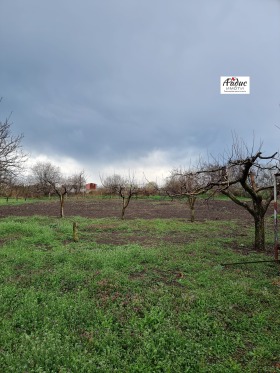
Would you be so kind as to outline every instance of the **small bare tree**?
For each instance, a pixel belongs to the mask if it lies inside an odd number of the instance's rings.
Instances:
[[[147,181],[141,189],[141,193],[145,196],[154,196],[160,193],[160,189],[157,183],[158,182],[152,181]]]
[[[193,168],[186,171],[179,169],[175,169],[171,171],[171,176],[167,178],[164,189],[168,196],[172,198],[187,198],[187,202],[189,206],[190,210],[190,219],[193,223],[195,219],[195,203],[198,196],[206,192],[205,185],[204,175],[197,172],[197,169]]]
[[[125,211],[128,206],[130,201],[133,196],[137,196],[138,191],[138,187],[135,183],[130,180],[126,180],[121,186],[120,184],[118,191],[119,195],[122,199],[122,206],[121,219],[125,219],[124,218]]]
[[[32,168],[32,172],[35,180],[39,188],[41,187],[43,191],[47,190],[51,193],[55,193],[59,197],[60,203],[60,217],[64,217],[64,208],[65,198],[67,194],[72,188],[71,180],[64,178],[59,168],[59,167],[53,165],[49,162],[37,162]]]
[[[13,194],[14,186],[14,179],[11,175],[10,178],[7,174],[4,181],[2,181],[1,187],[1,191],[0,191],[2,196],[5,197],[7,203],[9,202],[9,198],[11,198]]]
[[[41,193],[45,196],[50,196],[53,191],[54,193],[54,191],[50,182],[51,181],[59,182],[61,178],[61,174],[59,168],[53,165],[49,162],[37,162],[31,169],[30,183],[32,179],[35,188],[36,188],[37,192],[41,194]]]
[[[105,179],[101,178],[101,182],[104,188],[109,191],[110,194],[117,195],[122,199],[121,219],[124,219],[125,211],[129,204],[132,197],[137,195],[139,190],[138,186],[135,182],[134,177],[130,177],[125,178],[119,175],[115,174],[107,177]]]
[[[68,182],[71,186],[71,191],[75,191],[73,192],[77,195],[80,194],[83,189],[85,188],[86,180],[84,171],[79,171],[81,172],[76,173],[69,177]]]
[[[118,190],[119,190],[119,186],[123,184],[124,180],[123,177],[117,174],[113,174],[104,178],[100,175],[101,182],[105,190],[105,192],[106,194],[111,196],[115,195],[119,195]]]

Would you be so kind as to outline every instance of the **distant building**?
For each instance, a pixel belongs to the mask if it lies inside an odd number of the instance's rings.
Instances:
[[[96,190],[97,186],[97,184],[93,183],[87,183],[85,187],[86,187],[86,191],[88,192],[92,190]]]

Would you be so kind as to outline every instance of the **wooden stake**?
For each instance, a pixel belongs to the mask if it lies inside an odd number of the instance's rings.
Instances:
[[[73,238],[74,242],[78,242],[79,241],[78,234],[78,224],[75,222],[73,222]]]

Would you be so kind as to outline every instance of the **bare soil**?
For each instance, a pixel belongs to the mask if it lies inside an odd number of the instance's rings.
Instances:
[[[180,218],[190,220],[190,211],[187,204],[177,200],[171,201],[166,200],[158,201],[147,199],[133,199],[125,211],[125,219],[144,218],[142,219],[167,218]],[[65,216],[78,216],[94,218],[116,217],[120,217],[122,202],[120,199],[75,199],[69,198],[65,203]],[[246,210],[230,201],[210,200],[211,201],[197,200],[195,207],[195,217],[196,221],[214,220],[225,220],[240,219],[244,222],[252,222],[252,218]],[[19,205],[6,205],[0,206],[0,217],[15,216],[31,216],[35,215],[50,216],[59,216],[59,200],[55,201],[51,201],[31,203],[27,202]],[[272,207],[267,213],[272,214]]]

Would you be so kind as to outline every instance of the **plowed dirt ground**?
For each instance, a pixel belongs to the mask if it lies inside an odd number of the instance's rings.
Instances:
[[[181,201],[176,200],[172,201],[168,200],[134,199],[130,203],[126,210],[125,219],[141,218],[145,219],[164,218],[181,218],[190,219],[190,213],[188,205]],[[94,218],[116,217],[120,217],[122,202],[120,199],[79,199],[69,198],[65,203],[64,211],[66,216],[78,216]],[[243,208],[230,201],[212,200],[207,201],[203,200],[197,200],[195,207],[195,218],[197,221],[212,220],[226,220],[239,219],[245,222],[253,222],[251,215]],[[27,202],[17,205],[4,205],[0,206],[0,217],[15,216],[31,216],[35,215],[52,216],[59,216],[59,199],[50,201],[31,203]],[[272,206],[267,213],[267,215],[272,214]]]

